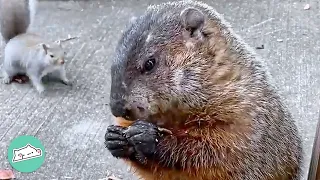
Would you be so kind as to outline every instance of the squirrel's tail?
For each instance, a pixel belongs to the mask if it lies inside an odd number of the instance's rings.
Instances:
[[[31,25],[33,24],[36,12],[38,0],[0,0],[0,23],[1,29],[0,27],[1,34],[3,38],[6,43],[11,39],[20,34],[26,33]]]

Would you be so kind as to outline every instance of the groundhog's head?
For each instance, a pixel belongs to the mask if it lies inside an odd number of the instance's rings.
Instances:
[[[158,6],[150,7],[146,14],[134,20],[130,26],[123,34],[116,49],[116,55],[111,70],[112,81],[110,99],[111,110],[114,116],[121,117],[131,120],[150,118],[158,118],[164,114],[187,114],[205,106],[210,100],[213,93],[208,87],[224,83],[233,78],[235,74],[231,74],[224,70],[229,67],[227,61],[217,61],[224,58],[222,54],[227,50],[221,47],[226,47],[226,41],[222,37],[219,28],[215,26],[213,21],[209,21],[205,13],[197,8],[181,6],[169,3],[165,6]]]

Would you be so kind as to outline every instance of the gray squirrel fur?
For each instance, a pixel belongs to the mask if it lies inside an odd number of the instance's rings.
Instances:
[[[219,158],[225,155],[213,149],[204,151],[202,156],[187,157],[183,152],[187,152],[188,144],[179,145],[177,141],[168,143],[162,149],[156,150],[161,154],[155,154],[153,158],[159,157],[158,166],[154,169],[143,166],[141,162],[135,161],[136,167],[141,173],[141,177],[149,177],[166,180],[175,177],[183,179],[178,172],[167,175],[168,171],[163,170],[172,166],[165,166],[175,161],[178,166],[192,171],[187,177],[194,179],[190,174],[195,173],[192,168],[196,169],[197,165],[206,167],[205,173],[199,174],[196,179],[220,179],[209,169],[217,166],[232,173],[232,179],[243,180],[272,179],[285,179],[289,177],[295,180],[301,179],[302,153],[302,144],[299,132],[289,111],[273,85],[273,81],[262,59],[235,33],[221,15],[208,5],[197,1],[179,1],[150,6],[145,14],[137,18],[129,25],[119,41],[111,70],[112,84],[111,82],[110,105],[113,116],[129,118],[125,113],[124,107],[135,103],[145,108],[143,113],[148,113],[147,117],[153,116],[158,117],[159,111],[177,107],[177,102],[183,102],[179,105],[192,112],[192,108],[207,104],[220,106],[216,102],[224,102],[230,94],[240,98],[239,106],[235,106],[234,112],[242,112],[251,119],[252,132],[248,134],[249,142],[236,142],[243,158],[240,162],[230,165],[227,159]],[[207,82],[202,75],[206,73],[207,77],[211,76],[208,69],[214,66],[215,56],[203,55],[190,53],[208,38],[202,32],[203,19],[202,14],[216,25],[212,31],[217,31],[217,37],[226,41],[227,51],[232,56],[227,56],[234,66],[243,68],[241,79],[226,84],[226,88],[219,84],[213,87],[214,82]],[[144,73],[143,65],[150,57],[160,59],[152,72]],[[194,31],[192,35],[187,34],[184,38],[182,34],[187,26]],[[182,46],[188,47],[189,51],[183,53]],[[118,154],[112,146],[111,152]],[[125,148],[118,146],[119,152]],[[181,48],[172,50],[171,46]],[[112,139],[106,142],[112,145]],[[172,54],[165,54],[167,49]],[[172,57],[176,52],[180,55]],[[175,63],[174,58],[181,61]],[[190,55],[184,58],[184,53]],[[157,122],[155,118],[149,120]],[[219,72],[217,68],[213,72]],[[208,57],[208,61],[203,60]],[[287,172],[288,168],[293,168]]]
[[[62,82],[67,85],[71,85],[71,84],[66,75],[64,63],[65,53],[60,43],[50,42],[35,34],[29,31],[31,25],[33,25],[36,13],[38,2],[37,0],[0,0],[0,16],[1,34],[6,44],[5,46],[3,64],[3,83],[8,84],[12,81],[13,76],[20,74],[25,74],[28,76],[36,90],[41,94],[45,89],[41,79],[48,74],[58,70],[58,75]]]

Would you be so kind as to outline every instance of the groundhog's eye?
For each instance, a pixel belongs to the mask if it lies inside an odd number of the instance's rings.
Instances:
[[[156,61],[156,60],[152,58],[153,59],[149,59],[145,62],[144,66],[144,70],[146,71],[150,71],[154,68]]]

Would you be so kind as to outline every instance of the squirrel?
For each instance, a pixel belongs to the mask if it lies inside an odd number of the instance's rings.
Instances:
[[[33,85],[40,94],[44,92],[45,88],[42,82],[42,77],[46,76],[46,75],[55,71],[59,71],[58,75],[61,82],[67,85],[71,85],[72,84],[66,76],[65,63],[65,52],[62,47],[60,42],[52,42],[45,40],[38,35],[29,31],[30,26],[34,23],[38,2],[37,0],[1,0],[0,9],[0,14],[1,34],[6,44],[4,52],[3,69],[3,83],[8,84],[14,80],[16,76],[26,75],[31,81]]]
[[[211,6],[202,2],[190,1],[182,1],[168,2],[149,6],[144,14],[136,18],[123,33],[117,45],[111,69],[111,76],[110,107],[112,115],[116,117],[117,123],[107,127],[105,138],[105,146],[114,157],[122,159],[129,164],[141,179],[150,180],[297,180],[301,177],[302,156],[302,141],[298,129],[292,116],[273,83],[272,77],[260,56],[234,32],[228,22]]]

